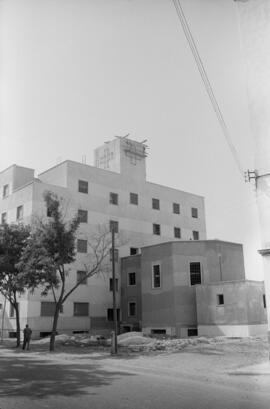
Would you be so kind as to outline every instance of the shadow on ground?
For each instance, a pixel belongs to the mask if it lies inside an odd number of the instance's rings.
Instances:
[[[64,362],[41,359],[29,353],[29,357],[19,353],[15,354],[9,352],[8,355],[1,354],[0,379],[0,397],[10,396],[25,396],[35,398],[44,398],[50,396],[73,396],[92,395],[96,394],[96,388],[109,384],[123,376],[136,376],[126,372],[101,370],[99,366],[93,362],[82,365],[70,361]],[[93,387],[93,390],[85,389]]]

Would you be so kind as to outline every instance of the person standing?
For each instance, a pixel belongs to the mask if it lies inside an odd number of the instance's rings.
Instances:
[[[32,331],[30,327],[29,327],[27,323],[26,325],[23,332],[24,334],[23,345],[22,349],[24,350],[27,346],[27,350],[29,350],[31,337]]]

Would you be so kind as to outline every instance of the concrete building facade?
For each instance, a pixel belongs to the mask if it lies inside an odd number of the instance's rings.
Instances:
[[[160,243],[170,240],[197,240],[206,238],[205,210],[203,197],[164,186],[151,183],[146,180],[146,145],[126,138],[117,138],[110,142],[106,143],[95,151],[95,167],[67,160],[34,177],[34,170],[14,165],[0,173],[0,211],[1,223],[30,223],[37,217],[48,217],[43,196],[45,191],[52,191],[62,198],[67,221],[80,211],[84,213],[84,221],[80,224],[77,234],[77,242],[88,240],[98,226],[109,226],[112,221],[117,228],[123,244],[119,247],[119,258],[140,252],[142,246]],[[110,273],[89,278],[85,284],[79,286],[66,302],[60,317],[58,330],[68,332],[94,331],[100,333],[111,328],[112,314],[112,293],[110,283]],[[36,337],[50,332],[52,321],[51,303],[54,298],[49,295],[45,298],[40,296],[40,292],[36,291],[33,295],[27,293],[21,297],[20,307],[22,326],[27,321],[32,328]],[[78,245],[76,262],[71,267],[66,286],[72,286],[77,281],[77,273],[82,270],[87,257],[88,247],[83,253]],[[7,304],[5,319],[6,334],[15,330],[15,320]],[[117,262],[117,272],[118,286],[120,290],[119,262]],[[118,291],[117,303],[120,309],[120,291]]]
[[[264,286],[262,282],[245,281],[244,261],[242,245],[216,240],[195,241],[168,242],[151,246],[142,247],[140,255],[126,257],[122,259],[121,278],[122,287],[121,292],[122,325],[124,330],[140,329],[147,334],[164,334],[180,337],[186,337],[192,335],[224,335],[237,336],[266,332],[266,316]]]

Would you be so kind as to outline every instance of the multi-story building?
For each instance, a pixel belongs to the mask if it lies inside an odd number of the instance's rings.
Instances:
[[[90,166],[85,164],[67,160],[49,169],[35,177],[33,169],[13,165],[0,173],[0,211],[1,223],[15,223],[19,222],[30,223],[36,217],[47,217],[47,211],[43,196],[45,191],[51,191],[63,198],[67,220],[79,212],[81,221],[77,234],[77,260],[71,266],[67,286],[74,285],[83,268],[85,257],[87,257],[87,241],[95,228],[99,225],[113,225],[123,239],[119,250],[119,258],[140,252],[142,246],[176,240],[197,240],[206,238],[204,199],[200,196],[146,181],[146,145],[126,138],[116,138],[95,150],[95,166]],[[88,331],[100,331],[111,327],[112,315],[112,296],[111,275],[106,273],[89,278],[79,286],[65,303],[60,318],[58,327],[59,331],[71,332]],[[38,290],[34,294],[27,293],[21,297],[20,306],[22,327],[27,322],[32,328],[36,337],[51,331],[53,297],[41,297]],[[7,305],[5,324],[6,331],[12,333],[15,327],[14,310]],[[117,271],[118,286],[120,290],[120,275],[118,266]],[[117,302],[120,308],[120,292],[119,290]]]
[[[196,242],[192,241],[176,241],[147,246],[141,249],[141,254],[122,258],[121,269],[121,294],[122,326],[124,331],[133,330],[141,330],[145,333],[151,334],[166,334],[171,336],[184,337],[196,335],[216,336],[220,335],[233,336],[244,336],[266,334],[267,324],[264,283],[246,280],[245,276],[242,244],[226,242],[217,240],[201,240]]]

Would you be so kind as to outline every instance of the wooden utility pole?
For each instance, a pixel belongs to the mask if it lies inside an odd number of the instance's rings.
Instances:
[[[117,339],[118,328],[117,317],[116,294],[116,289],[115,268],[115,233],[114,226],[112,226],[112,232],[111,230],[112,236],[112,257],[111,255],[112,261],[112,270],[113,290],[113,318],[114,328],[112,340],[113,346],[112,350],[112,354],[117,354],[118,350]]]
[[[238,14],[241,39],[247,74],[250,120],[253,136],[255,151],[255,169],[248,172],[248,180],[253,179],[256,187],[257,203],[260,221],[261,239],[261,249],[258,250],[263,257],[263,261],[265,285],[265,294],[267,309],[269,350],[270,348],[270,80],[269,76],[270,68],[270,0],[235,0]]]

